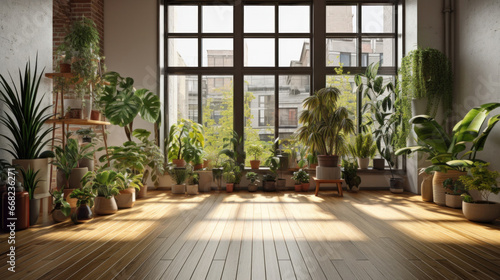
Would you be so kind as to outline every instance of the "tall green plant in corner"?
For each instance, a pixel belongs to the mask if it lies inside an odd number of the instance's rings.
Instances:
[[[38,55],[33,72],[30,63],[28,61],[23,74],[19,68],[19,85],[15,84],[14,79],[10,76],[11,85],[3,75],[0,75],[0,101],[5,104],[5,113],[0,116],[0,123],[9,131],[11,135],[3,133],[5,131],[4,127],[0,136],[9,142],[8,148],[2,147],[0,149],[5,151],[12,155],[15,159],[32,159],[53,157],[53,153],[49,150],[43,150],[51,140],[49,136],[53,129],[49,127],[43,128],[44,122],[52,117],[49,111],[51,106],[42,106],[45,95],[38,97],[38,92],[41,79],[43,75],[43,69],[38,75]]]
[[[403,94],[412,98],[420,99],[424,98],[427,99],[427,109],[426,114],[435,117],[437,110],[441,104],[446,117],[451,113],[453,88],[453,75],[449,59],[442,53],[436,49],[428,48],[425,49],[419,48],[408,53],[402,60],[400,71],[401,79],[401,89]]]

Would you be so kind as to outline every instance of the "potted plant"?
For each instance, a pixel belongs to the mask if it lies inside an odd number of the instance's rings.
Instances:
[[[88,96],[89,103],[85,115],[86,119],[90,119],[93,97],[92,95],[101,90],[100,81],[101,66],[100,63],[101,58],[99,55],[100,50],[99,45],[100,38],[99,33],[94,22],[88,18],[82,17],[81,20],[74,21],[62,44],[58,48],[58,53],[64,54],[64,58],[63,62],[71,62],[71,71],[73,74],[72,82],[75,86],[75,90],[78,94],[82,101],[82,107],[86,107],[85,102]]]
[[[362,131],[366,132],[372,131],[377,148],[382,159],[387,161],[391,172],[390,189],[399,192],[403,192],[403,182],[402,178],[395,178],[393,169],[396,165],[395,156],[395,150],[406,145],[409,128],[408,120],[409,116],[409,98],[401,94],[400,88],[397,83],[395,87],[391,82],[384,84],[384,78],[378,75],[379,62],[368,66],[364,75],[360,74],[355,76],[356,85],[358,86],[357,93],[361,95],[369,100],[362,110],[363,114],[368,114],[367,120],[362,126]],[[374,159],[374,167],[380,168],[384,166],[377,167]]]
[[[296,192],[300,192],[302,189],[301,174],[299,173],[304,172],[301,168],[299,171],[297,171],[293,172],[293,177],[292,175],[291,179],[294,180],[294,187]]]
[[[188,119],[181,119],[171,126],[169,132],[167,143],[168,158],[178,167],[184,167],[186,164],[184,157],[192,154],[194,148],[203,149],[205,140],[203,133],[203,126]],[[201,158],[201,153],[199,154],[200,158]],[[189,149],[185,149],[189,147]]]
[[[247,153],[253,155],[254,159],[252,160],[250,160],[251,168],[254,169],[259,169],[260,164],[260,160],[258,158],[263,152],[263,150],[261,146],[260,145],[252,144],[253,145],[249,145],[247,149]]]
[[[302,191],[306,192],[309,191],[310,185],[310,178],[308,173],[304,170],[301,171],[304,171],[300,173],[300,176],[302,187]],[[300,172],[300,170],[298,171]]]
[[[38,94],[39,85],[44,71],[38,74],[36,62],[33,72],[29,61],[23,72],[19,69],[19,84],[15,85],[13,78],[11,85],[3,75],[0,75],[0,100],[4,105],[5,112],[0,118],[1,130],[0,137],[4,138],[8,144],[9,148],[0,148],[13,156],[12,165],[18,166],[26,170],[30,167],[35,171],[39,171],[37,178],[40,182],[34,195],[49,195],[49,184],[47,184],[49,171],[48,157],[53,157],[53,153],[49,150],[43,151],[44,147],[53,139],[49,136],[53,129],[49,127],[44,127],[44,123],[53,116],[49,113],[51,105],[43,106],[44,95],[40,96]],[[23,179],[18,176],[17,180],[21,181]]]
[[[496,124],[500,119],[500,115],[493,116],[488,120],[486,128],[480,133],[480,130],[490,112],[500,107],[500,103],[487,103],[474,108],[469,111],[462,120],[455,125],[450,135],[446,133],[444,128],[432,117],[425,115],[414,116],[409,123],[414,125],[414,130],[417,137],[417,146],[403,148],[396,151],[396,155],[409,154],[416,152],[422,152],[428,154],[428,159],[432,164],[423,170],[428,173],[434,171],[433,182],[433,198],[435,203],[439,205],[445,205],[445,199],[443,183],[448,178],[456,179],[465,174],[465,169],[480,161],[477,157],[477,152],[482,151],[490,133]],[[467,152],[467,147],[470,147]]]
[[[85,187],[90,189],[97,194],[94,201],[95,205],[94,210],[97,215],[107,215],[116,213],[118,209],[114,196],[119,195],[119,188],[125,186],[125,180],[124,175],[120,173],[112,170],[104,170],[96,172],[90,171],[86,174],[82,180]]]
[[[303,105],[304,109],[301,113],[299,121],[302,125],[297,131],[298,140],[318,153],[318,161],[320,167],[337,167],[338,163],[338,155],[345,152],[345,137],[354,132],[355,128],[354,122],[349,117],[349,112],[347,108],[339,105],[338,102],[341,92],[339,89],[333,87],[321,89],[314,94],[303,101]]]
[[[345,181],[347,186],[347,190],[350,192],[358,192],[359,190],[359,186],[361,182],[361,177],[357,175],[357,172],[358,166],[356,162],[351,162],[346,160],[342,160],[342,164],[343,170],[342,169],[343,178]]]
[[[160,111],[161,103],[159,97],[155,94],[147,89],[135,89],[133,85],[135,81],[129,77],[125,78],[116,72],[108,72],[103,77],[107,83],[101,96],[97,100],[105,115],[111,124],[123,127],[128,141],[132,141],[133,125],[134,120],[138,115],[144,120],[150,123],[158,123],[160,116]]]
[[[203,148],[198,146],[192,145],[189,140],[188,142],[187,140],[185,150],[183,154],[183,158],[186,162],[190,162],[192,165],[194,170],[201,170],[203,167]]]
[[[459,180],[455,180],[451,178],[447,178],[443,183],[443,186],[445,190],[446,194],[445,195],[446,202],[445,203],[447,207],[455,208],[459,209],[462,208],[462,202],[461,195],[466,192],[464,185]]]
[[[118,209],[130,208],[134,206],[136,199],[136,192],[140,190],[143,186],[142,181],[142,174],[123,173],[124,184],[119,186],[118,187],[119,191],[119,195],[114,196]]]
[[[230,193],[233,192],[235,181],[236,183],[236,179],[235,172],[233,171],[224,171],[222,176],[224,180],[226,183],[226,192]]]
[[[314,169],[315,170],[318,165],[317,153],[314,151],[310,151],[310,152],[307,156],[307,161],[310,169]]]
[[[186,194],[190,195],[194,195],[198,194],[198,188],[199,178],[199,174],[195,173],[196,172],[191,172],[189,177],[188,179],[188,183],[186,186]]]
[[[248,191],[250,192],[254,192],[258,190],[258,184],[260,183],[259,176],[257,173],[253,172],[247,172],[245,175],[246,179],[250,181],[249,185],[248,186]]]
[[[53,198],[53,208],[51,212],[52,217],[54,222],[58,223],[67,220],[71,213],[71,207],[69,203],[65,200],[63,191],[53,190],[51,194]]]
[[[186,190],[185,183],[189,176],[190,172],[191,171],[186,168],[181,168],[173,166],[171,166],[168,171],[170,175],[175,182],[176,184],[171,187],[172,194],[185,194]]]
[[[357,158],[359,167],[361,169],[367,169],[369,164],[369,160],[375,156],[377,150],[377,146],[374,143],[372,134],[370,133],[365,134],[359,133],[355,139],[354,144],[349,144],[348,148],[352,156]]]
[[[143,189],[141,186],[141,191],[147,190],[147,180],[150,178],[156,188],[158,185],[159,179],[159,175],[164,173],[164,157],[163,153],[156,143],[150,140],[149,139],[151,132],[144,129],[135,129],[132,135],[141,141],[138,145],[141,150],[141,153],[145,155],[145,160],[143,164],[145,168],[142,174],[142,181]],[[145,194],[140,197],[147,196]]]
[[[81,223],[85,223],[93,219],[93,214],[91,208],[93,207],[95,195],[90,188],[83,188],[81,189],[76,189],[70,194],[70,198],[77,199],[77,207],[75,213],[71,216],[72,221],[76,224]]]
[[[29,167],[28,170],[21,169],[24,187],[27,192],[28,192],[29,196],[29,226],[35,225],[37,221],[39,216],[40,210],[40,199],[34,197],[35,191],[38,185],[41,180],[37,178],[39,170],[35,171]]]
[[[500,190],[498,186],[498,177],[500,177],[500,173],[497,171],[491,171],[488,169],[489,163],[484,164],[482,163],[477,163],[470,167],[470,175],[466,175],[460,176],[459,181],[464,184],[466,191],[476,190],[480,194],[481,200],[475,200],[467,193],[462,194],[463,201],[462,208],[464,216],[471,221],[480,222],[492,222],[500,217],[500,204],[488,200],[490,194],[498,194]]]
[[[272,154],[265,160],[265,165],[269,166],[270,173],[263,175],[263,190],[266,191],[276,191],[276,186],[277,172],[279,168],[280,164],[280,159]]]

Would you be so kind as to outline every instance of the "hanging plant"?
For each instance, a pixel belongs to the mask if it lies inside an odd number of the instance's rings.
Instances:
[[[429,48],[423,49],[419,48],[412,51],[406,56],[402,60],[400,72],[401,78],[401,89],[404,95],[413,98],[420,99],[427,98],[427,109],[426,114],[436,117],[435,116],[440,105],[441,105],[446,118],[451,112],[453,84],[453,75],[449,59],[442,53],[435,49]]]

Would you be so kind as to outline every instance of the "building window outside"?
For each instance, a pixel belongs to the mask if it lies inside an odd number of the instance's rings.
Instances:
[[[179,118],[189,118],[204,124],[206,132],[208,154],[222,147],[222,139],[230,135],[233,129],[241,131],[245,138],[244,145],[257,144],[269,147],[275,137],[290,138],[299,126],[298,119],[302,110],[302,101],[312,94],[312,68],[314,56],[311,46],[313,30],[312,1],[293,4],[288,1],[277,0],[271,4],[248,1],[228,1],[216,6],[210,1],[187,1],[167,1],[165,6],[166,46],[165,70],[168,94],[166,93],[168,125],[174,124]],[[352,81],[355,74],[364,72],[364,67],[373,62],[381,61],[381,71],[388,75],[395,74],[396,32],[393,25],[395,5],[383,0],[380,4],[363,5],[363,3],[348,5],[327,1],[325,19],[319,19],[326,23],[326,33],[323,39],[326,51],[326,84],[340,87],[345,94],[343,102],[352,108],[353,118],[359,117],[356,104],[359,97],[355,95]],[[333,68],[343,65],[344,75],[338,75]],[[235,9],[241,9],[242,18],[234,18]],[[237,30],[243,30],[243,34],[236,35]],[[242,115],[235,119],[234,113]],[[243,119],[242,123],[234,122]]]

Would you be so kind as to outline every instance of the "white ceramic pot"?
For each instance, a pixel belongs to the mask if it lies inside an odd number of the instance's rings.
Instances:
[[[198,184],[194,184],[196,185],[186,185],[186,194],[191,195],[197,195],[198,193]]]
[[[185,192],[185,185],[183,184],[181,185],[172,185],[171,190],[172,194],[185,194],[186,190]]]
[[[358,165],[360,169],[368,169],[369,162],[370,158],[359,158],[357,159],[358,161]]]
[[[477,203],[468,203],[464,201],[462,203],[462,210],[464,215],[468,220],[478,222],[492,222],[496,220],[496,219],[500,217],[500,204],[492,202],[487,203],[483,201],[477,201]]]

